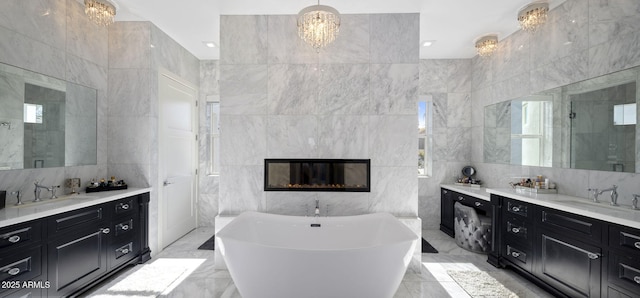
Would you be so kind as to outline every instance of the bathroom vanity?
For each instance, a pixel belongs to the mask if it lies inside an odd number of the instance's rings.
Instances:
[[[593,203],[587,199],[555,194],[540,194],[522,193],[512,189],[487,189],[486,193],[490,193],[493,235],[493,249],[488,255],[488,262],[497,267],[508,267],[547,290],[557,297],[640,297],[640,211],[609,206],[607,202]],[[442,186],[441,195],[451,194],[452,187]]]
[[[41,203],[26,204],[19,207],[9,207],[0,211],[0,281],[3,285],[0,289],[0,297],[13,297],[26,295],[30,297],[49,297],[74,296],[84,291],[130,264],[144,263],[150,259],[150,251],[148,245],[148,218],[149,188],[96,193],[88,195],[83,194]]]

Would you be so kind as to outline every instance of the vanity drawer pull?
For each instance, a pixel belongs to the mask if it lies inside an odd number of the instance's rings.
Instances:
[[[482,203],[480,202],[475,202],[474,206],[475,205],[477,207],[483,206],[482,205]]]
[[[100,231],[105,234],[108,234],[110,231],[110,229],[108,228],[101,228]]]
[[[12,268],[7,271],[8,274],[13,276],[17,275],[21,272],[20,268]]]
[[[520,208],[517,206],[513,206],[511,210],[514,212],[520,212]]]
[[[514,250],[511,254],[512,257],[517,258],[520,256],[520,253],[519,253],[515,251]]]
[[[460,196],[458,196],[458,201],[463,201],[464,199],[464,197]]]
[[[443,190],[443,194],[447,194],[449,192],[447,190]]]
[[[599,258],[599,254],[593,253],[587,253],[587,255],[590,259],[594,260]]]
[[[121,204],[121,208],[125,210],[128,210],[130,206],[128,205],[130,204]]]
[[[636,248],[640,249],[640,242],[635,242],[634,245]]]
[[[18,235],[14,235],[10,237],[9,236],[8,241],[12,243],[16,243],[20,241],[21,239],[22,238]]]
[[[124,248],[119,251],[123,254],[127,254],[131,251],[127,248]]]
[[[121,230],[127,231],[129,229],[129,225],[123,224],[121,224],[120,227]]]
[[[513,227],[511,230],[512,232],[516,234],[520,232],[520,228],[516,227]]]
[[[640,284],[640,276],[636,276],[632,279],[637,283]]]

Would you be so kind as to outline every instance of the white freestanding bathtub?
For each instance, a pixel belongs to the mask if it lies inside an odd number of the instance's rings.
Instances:
[[[345,297],[388,298],[393,297],[404,275],[417,243],[418,236],[396,218],[388,213],[379,213],[353,216],[331,217],[309,217],[278,215],[253,212],[244,212],[217,233],[216,237],[219,248],[234,282],[243,298],[280,298]]]

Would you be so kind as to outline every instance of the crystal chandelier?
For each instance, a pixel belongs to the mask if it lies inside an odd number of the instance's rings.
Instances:
[[[546,22],[549,9],[548,3],[544,2],[535,2],[526,6],[518,12],[518,21],[520,25],[521,29],[530,32],[534,32],[539,27]]]
[[[309,44],[318,51],[322,48],[333,42],[338,34],[340,25],[340,17],[337,10],[328,6],[320,5],[318,0],[318,4],[307,7],[303,9],[299,12],[297,20],[298,34],[302,40]]]
[[[89,18],[89,19],[102,26],[107,26],[113,23],[116,12],[116,9],[114,5],[106,0],[84,0],[85,8],[85,13]]]
[[[476,41],[475,45],[478,55],[482,57],[486,57],[491,55],[496,50],[497,50],[498,39],[496,35],[488,35],[480,38]]]

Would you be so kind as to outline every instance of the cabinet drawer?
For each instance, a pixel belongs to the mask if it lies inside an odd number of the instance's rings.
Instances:
[[[634,255],[640,257],[640,231],[634,229],[623,227],[616,225],[609,225],[609,244],[612,249],[619,249],[626,252]]]
[[[131,240],[112,245],[110,246],[109,257],[109,268],[112,269],[130,261],[134,258],[139,254],[139,242],[135,239],[131,239]]]
[[[98,223],[104,219],[104,205],[98,205],[68,212],[53,216],[48,219],[49,237],[50,237],[58,233],[65,232],[77,228],[82,228],[88,225]]]
[[[518,244],[510,243],[506,241],[504,257],[511,262],[516,265],[530,272],[532,268],[532,254],[530,249],[522,246]]]
[[[507,214],[520,216],[526,218],[528,218],[532,208],[529,204],[515,200],[507,199],[506,198],[504,204],[506,207],[505,211],[506,209]]]
[[[504,226],[506,230],[507,235],[524,242],[531,244],[533,237],[533,232],[530,228],[530,224],[528,222],[511,217],[505,219]]]
[[[640,293],[640,258],[635,258],[627,256],[624,256],[613,253],[612,252],[610,260],[608,277],[610,283],[636,293]]]
[[[33,221],[35,222],[30,222],[18,224],[3,228],[0,229],[0,253],[4,254],[6,250],[9,250],[21,246],[26,245],[40,241],[42,236],[41,231],[41,222],[37,221]]]
[[[131,219],[122,220],[116,223],[114,226],[115,234],[114,232],[115,237],[119,237],[125,235],[133,234],[133,232],[137,226],[137,222],[134,223],[134,218],[129,218]]]
[[[454,202],[459,202],[464,205],[467,206],[471,207],[478,210],[482,210],[486,212],[490,212],[490,202],[471,196],[466,195],[455,192],[452,192],[452,198]]]
[[[2,281],[4,285],[11,285],[10,281],[34,281],[34,278],[40,276],[42,272],[42,246],[37,246],[26,250],[20,250],[20,252],[10,255],[0,257],[0,281]],[[0,290],[0,292],[11,289],[13,288],[9,286],[3,286]]]
[[[134,197],[130,197],[119,200],[112,203],[112,207],[115,216],[119,216],[135,214],[137,210],[137,196],[132,196]]]
[[[602,222],[595,219],[586,217],[549,208],[541,208],[539,213],[540,217],[539,222],[544,226],[557,232],[561,232],[566,235],[575,237],[581,240],[589,239],[593,242],[601,243]]]

